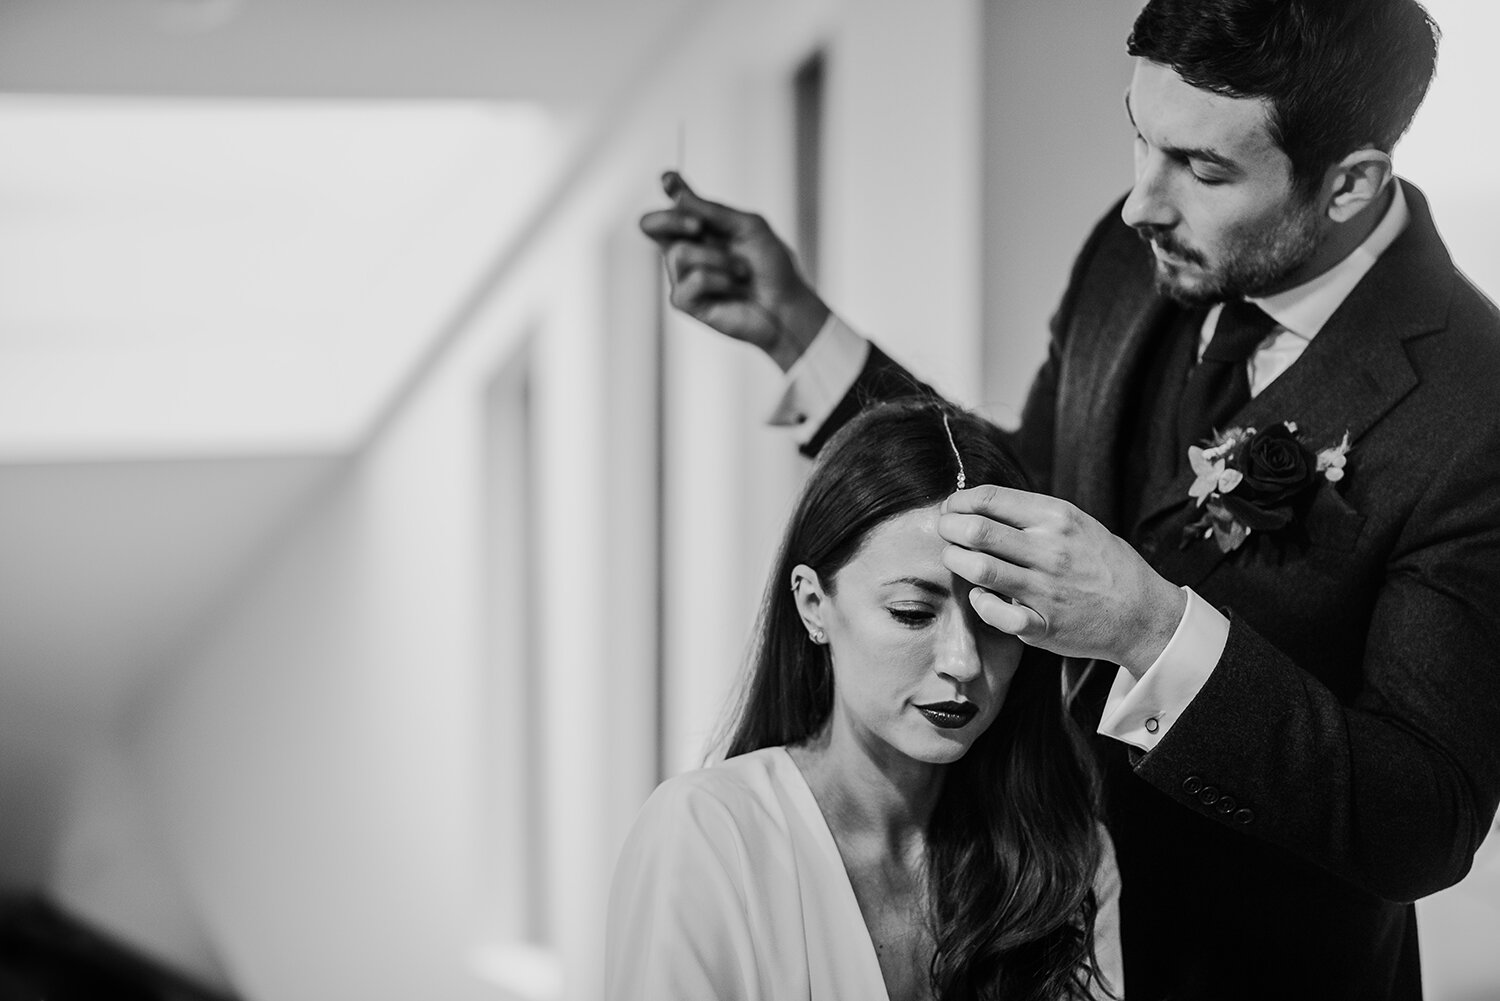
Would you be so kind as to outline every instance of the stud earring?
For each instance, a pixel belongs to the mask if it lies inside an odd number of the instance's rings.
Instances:
[[[816,644],[823,644],[826,640],[826,635],[823,629],[815,629],[810,634],[811,640]]]

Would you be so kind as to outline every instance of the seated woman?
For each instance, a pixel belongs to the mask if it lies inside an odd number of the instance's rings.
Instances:
[[[982,420],[936,400],[878,405],[851,422],[825,446],[793,513],[764,598],[752,661],[723,762],[664,782],[643,807],[619,860],[609,906],[606,997],[614,1001],[834,1001],[1105,998],[1121,983],[1117,913],[1118,877],[1108,839],[1098,821],[1088,755],[1062,707],[1060,666],[1055,659],[983,624],[969,604],[970,585],[945,569],[936,526],[945,497],[966,482],[1025,486],[1019,467]]]

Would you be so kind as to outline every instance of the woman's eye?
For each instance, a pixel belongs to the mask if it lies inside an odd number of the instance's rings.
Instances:
[[[905,625],[916,627],[924,624],[934,618],[934,614],[930,610],[918,608],[906,608],[894,607],[889,608],[889,612],[894,619]]]

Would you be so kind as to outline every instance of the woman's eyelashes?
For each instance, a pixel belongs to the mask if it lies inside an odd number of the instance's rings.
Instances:
[[[902,605],[904,606],[888,606],[888,611],[892,618],[904,625],[911,628],[920,628],[935,618],[935,613],[930,607],[922,606]]]

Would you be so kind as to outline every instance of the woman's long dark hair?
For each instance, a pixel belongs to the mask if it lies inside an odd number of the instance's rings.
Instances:
[[[997,719],[960,760],[949,766],[927,830],[928,887],[936,950],[929,976],[938,1001],[1042,1001],[1087,997],[1098,967],[1093,948],[1094,899],[1092,883],[1102,850],[1098,831],[1096,785],[1087,750],[1062,705],[1060,665],[1053,655],[1027,647]],[[804,741],[821,731],[832,711],[833,679],[824,648],[811,642],[788,587],[793,566],[807,563],[830,590],[837,572],[852,559],[872,529],[898,514],[937,503],[954,490],[958,468],[949,429],[970,486],[984,483],[1025,488],[1028,480],[992,425],[938,399],[878,404],[851,421],[825,445],[792,514],[763,599],[748,675],[731,725],[727,756]]]

